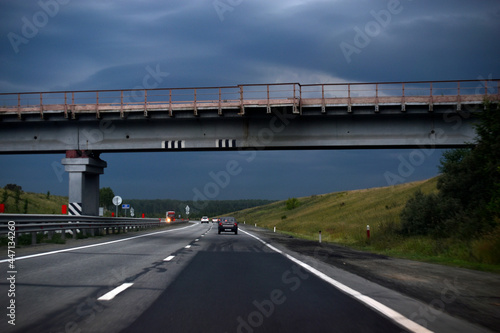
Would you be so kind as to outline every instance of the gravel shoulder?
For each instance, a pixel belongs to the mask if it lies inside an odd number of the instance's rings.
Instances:
[[[450,301],[443,310],[452,316],[461,318],[469,322],[481,325],[494,331],[500,331],[500,274],[477,271],[409,260],[389,257],[372,253],[359,251],[338,245],[295,238],[286,234],[274,233],[270,230],[245,226],[248,230],[254,232],[271,244],[278,244],[298,253],[316,258],[328,264],[355,274],[373,282],[430,305],[435,301],[447,297]],[[452,290],[452,294],[446,292]]]

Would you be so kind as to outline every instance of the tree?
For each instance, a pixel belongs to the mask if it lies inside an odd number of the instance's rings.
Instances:
[[[15,192],[22,192],[22,187],[18,185],[14,184],[6,184],[4,188],[5,190],[9,190]]]
[[[21,191],[21,186],[19,186],[15,188],[14,192],[14,196],[16,211],[20,212],[19,211],[19,203],[21,198],[21,194],[22,190]]]
[[[101,188],[99,192],[99,205],[100,207],[104,207],[108,209],[112,206],[112,200],[115,195],[113,191],[110,187],[104,187],[106,188]]]
[[[480,121],[475,128],[478,135],[477,145],[473,152],[474,156],[477,160],[476,164],[485,178],[485,183],[486,187],[483,189],[488,200],[487,209],[488,213],[491,217],[500,218],[500,105],[498,102],[495,107],[490,102],[486,102],[484,111],[479,114]]]
[[[6,203],[6,202],[8,198],[8,191],[5,189],[4,188],[2,199],[2,203]]]
[[[300,203],[298,199],[296,198],[290,198],[285,202],[286,208],[287,210],[291,210],[296,208],[300,206]]]
[[[500,215],[500,109],[498,105],[494,106],[486,102],[484,111],[477,114],[479,121],[475,127],[477,135],[475,143],[466,148],[451,150],[444,153],[439,169],[442,174],[438,181],[438,194],[425,195],[418,193],[411,199],[407,203],[401,214],[402,232],[409,234],[431,234],[437,236],[446,236],[454,234],[467,238],[492,230],[498,223]]]

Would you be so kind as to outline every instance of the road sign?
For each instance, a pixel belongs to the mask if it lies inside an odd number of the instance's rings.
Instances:
[[[189,215],[190,211],[190,207],[187,205],[185,209],[186,211],[186,215]]]
[[[122,204],[122,209],[130,209],[130,204]]]
[[[122,198],[119,196],[115,196],[112,200],[113,204],[116,206],[120,205],[122,202]]]
[[[130,214],[133,218],[134,216],[134,211],[135,213],[134,208],[130,208]]]

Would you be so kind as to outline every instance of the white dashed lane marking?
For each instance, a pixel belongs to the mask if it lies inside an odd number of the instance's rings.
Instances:
[[[127,289],[133,285],[133,283],[125,283],[120,286],[107,293],[99,298],[97,299],[100,301],[109,301],[115,298],[118,294]]]

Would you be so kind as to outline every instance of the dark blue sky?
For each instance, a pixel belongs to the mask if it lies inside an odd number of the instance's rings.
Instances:
[[[1,1],[0,6],[0,92],[144,88],[144,78],[154,69],[161,73],[152,84],[162,87],[213,86],[253,83],[295,82],[306,83],[479,79],[499,76],[500,60],[500,2],[496,0],[469,1],[395,0],[314,0],[116,1],[41,0],[37,1]],[[437,174],[442,151],[398,150],[330,150],[326,151],[260,151],[251,159],[238,152],[190,152],[102,154],[108,165],[100,185],[110,187],[123,198],[166,198],[193,199],[198,193],[210,199],[266,198],[276,199],[387,185],[431,177]],[[60,164],[62,155],[0,155],[0,186],[14,182],[29,191],[67,195],[67,177]],[[228,161],[236,161],[242,172],[220,185],[215,186],[214,175],[221,175]],[[363,38],[357,35],[359,31],[370,31],[370,36]],[[407,163],[412,159],[418,163]]]

